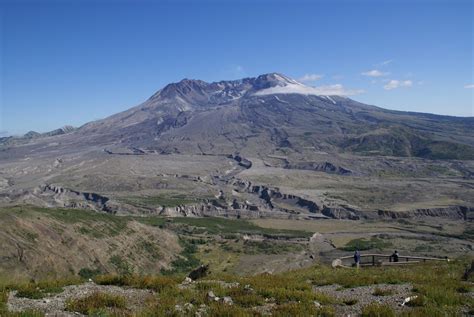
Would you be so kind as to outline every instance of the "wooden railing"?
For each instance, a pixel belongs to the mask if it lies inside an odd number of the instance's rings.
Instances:
[[[392,255],[380,254],[360,254],[360,266],[371,266],[394,265],[398,265],[413,264],[422,262],[433,261],[450,261],[448,257],[442,258],[430,257],[410,256],[406,256],[398,255],[398,261],[394,263]],[[344,266],[348,264],[349,260],[352,262],[349,264],[354,264],[354,259],[353,255],[349,256],[342,257],[333,261],[333,266]]]

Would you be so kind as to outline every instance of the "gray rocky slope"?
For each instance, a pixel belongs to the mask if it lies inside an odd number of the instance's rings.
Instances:
[[[374,211],[383,216],[391,216],[392,208],[404,212],[414,210],[418,213],[453,213],[460,216],[471,210],[474,149],[474,119],[395,111],[364,104],[342,96],[320,96],[314,88],[305,86],[281,74],[274,73],[240,80],[210,83],[187,79],[167,85],[141,104],[128,110],[74,129],[69,127],[44,134],[29,133],[24,138],[0,138],[0,196],[5,204],[24,203],[88,208],[92,206],[105,211],[136,212],[143,204],[124,203],[132,193],[148,198],[161,194],[193,193],[199,203],[189,207],[190,201],[173,204],[173,213],[201,214],[207,211],[224,215],[244,212],[256,216],[251,210],[269,210],[292,214],[320,214],[333,217],[358,217]],[[380,182],[377,188],[385,188],[394,195],[393,200],[372,203],[374,196],[358,202],[352,186],[355,182],[366,185]],[[330,182],[339,182],[350,189],[341,199],[330,193],[334,185],[321,180],[320,175],[331,175]],[[422,199],[402,195],[404,181],[416,184]],[[294,185],[298,176],[290,171],[304,171],[314,176],[307,185]],[[420,178],[436,178],[438,183],[433,191]],[[166,205],[158,202],[150,211],[164,212]],[[278,174],[273,181],[265,177],[269,172]],[[286,200],[277,207],[271,199]],[[395,177],[396,186],[386,181],[388,177]],[[281,187],[286,187],[288,193],[282,193]],[[132,165],[140,171],[132,171]],[[283,174],[287,182],[281,180]]]

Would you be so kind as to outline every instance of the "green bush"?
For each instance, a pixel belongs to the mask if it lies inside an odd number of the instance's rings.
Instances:
[[[121,296],[104,293],[97,292],[80,299],[70,299],[66,301],[66,311],[76,312],[88,315],[100,312],[103,309],[109,308],[120,309],[126,308],[126,302],[125,298]]]
[[[347,299],[343,300],[343,303],[348,306],[350,306],[354,305],[358,303],[358,300],[353,298],[351,299]]]
[[[16,297],[21,297],[33,299],[40,299],[50,294],[54,294],[59,293],[63,291],[63,287],[69,285],[78,284],[82,281],[77,278],[68,278],[70,279],[46,280],[37,282],[33,282],[22,284],[12,286],[12,288],[17,290]]]
[[[173,287],[178,284],[177,280],[170,277],[157,275],[158,276],[144,275],[117,275],[110,274],[106,275],[99,275],[94,278],[95,283],[101,285],[105,285],[126,286],[143,289],[150,289],[159,292],[163,291],[164,289]]]
[[[369,239],[361,238],[363,239],[355,239],[350,241],[342,248],[341,249],[345,251],[354,251],[358,250],[361,251],[375,249],[381,250],[392,246],[392,243],[390,242],[385,241],[379,238],[373,237]]]
[[[389,306],[376,303],[372,303],[368,305],[367,305],[362,308],[362,311],[361,316],[364,317],[395,317],[396,315],[393,309]]]
[[[277,306],[272,312],[272,316],[279,316],[283,317],[292,316],[311,316],[330,317],[335,316],[334,308],[328,307],[317,308],[314,303],[298,303],[292,302],[294,303],[289,303]]]
[[[78,274],[81,278],[85,279],[89,279],[101,274],[101,270],[99,269],[98,269],[83,268],[79,270]]]
[[[377,287],[374,291],[372,295],[377,296],[388,296],[393,294],[393,291],[389,289],[384,289]]]
[[[417,295],[417,297],[410,300],[406,305],[410,307],[421,307],[426,305],[427,304],[427,300],[425,296],[421,295]]]
[[[180,238],[180,243],[183,248],[182,253],[181,251],[180,256],[171,263],[172,269],[168,270],[161,270],[162,274],[169,275],[179,273],[188,273],[192,270],[199,266],[201,263],[195,255],[197,251],[196,241],[192,240],[184,239],[186,238]],[[190,242],[194,241],[194,243]]]
[[[114,265],[118,273],[123,274],[132,274],[134,270],[133,266],[132,266],[125,260],[120,256],[118,255],[112,255],[114,256],[110,257],[109,262],[113,265]]]

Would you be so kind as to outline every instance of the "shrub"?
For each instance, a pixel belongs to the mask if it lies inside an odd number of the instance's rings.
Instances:
[[[209,316],[236,317],[246,317],[251,316],[257,314],[252,314],[244,309],[240,307],[232,305],[228,305],[221,303],[212,303],[209,307]]]
[[[159,247],[157,244],[147,241],[142,241],[139,245],[139,247],[149,254],[149,256],[153,259],[157,259],[161,257],[161,252]]]
[[[415,307],[410,310],[402,312],[399,316],[406,317],[427,317],[425,316],[434,317],[458,316],[461,316],[461,314],[457,308],[449,307],[437,307],[432,305],[428,305],[424,307]],[[472,313],[468,313],[467,316],[472,316]]]
[[[167,288],[171,288],[177,285],[177,281],[169,277],[163,276],[130,276],[129,279],[128,285],[137,288],[142,288],[149,289],[153,290],[157,292],[161,292]]]
[[[226,294],[224,295],[229,296],[233,299],[234,303],[240,306],[245,307],[251,307],[263,305],[265,303],[265,299],[261,296],[252,292],[249,292],[242,287],[237,287],[239,288],[231,288],[225,292]]]
[[[70,299],[66,301],[66,311],[77,312],[88,315],[95,313],[101,309],[110,308],[120,308],[118,309],[126,308],[126,303],[125,298],[121,296],[104,293],[97,292],[82,298],[78,299]]]
[[[9,292],[8,290],[1,288],[0,289],[0,316],[3,311],[6,311],[7,307],[6,303],[7,303]]]
[[[101,274],[101,270],[99,269],[95,269],[83,268],[79,270],[78,274],[81,278],[85,279],[89,279]]]
[[[136,288],[149,289],[159,292],[167,288],[173,287],[177,285],[177,281],[172,278],[164,276],[157,276],[125,275],[115,275],[109,274],[107,275],[100,275],[95,277],[94,280],[97,284],[102,285],[128,286]]]
[[[39,299],[51,294],[59,293],[63,291],[63,286],[75,284],[79,284],[81,281],[77,278],[69,278],[71,279],[50,280],[46,280],[38,282],[31,282],[29,283],[16,285],[11,287],[17,290],[16,297],[23,297],[33,299]]]
[[[373,237],[369,239],[355,239],[350,241],[342,248],[341,249],[345,251],[352,251],[359,250],[359,251],[375,249],[379,249],[379,250],[393,246],[391,242],[389,242],[385,241],[379,238]]]
[[[454,306],[463,304],[465,302],[463,294],[460,294],[452,284],[451,285],[447,284],[431,285],[430,284],[418,287],[419,293],[424,296],[419,296],[420,298],[424,297],[431,302],[439,306]]]
[[[189,240],[182,238],[179,240],[183,249],[179,257],[171,263],[172,269],[170,270],[166,270],[162,269],[160,273],[168,275],[179,273],[187,273],[201,264],[201,262],[196,258],[195,254],[197,250],[196,242],[193,243]]]
[[[473,287],[465,284],[463,284],[456,289],[458,293],[468,293],[474,291]]]
[[[318,308],[312,303],[298,303],[292,302],[294,303],[289,303],[277,306],[272,312],[272,316],[311,316],[330,317],[335,316],[334,308],[328,307],[324,307]]]
[[[351,306],[357,304],[358,300],[356,299],[347,299],[343,300],[343,303],[348,306]]]
[[[31,284],[26,284],[22,285],[18,288],[16,296],[18,297],[34,299],[40,299],[44,297],[45,296],[44,291],[39,288],[34,284],[30,283]]]
[[[384,289],[377,287],[374,291],[372,295],[377,296],[388,296],[393,294],[393,291],[389,289]]]
[[[371,304],[364,306],[362,310],[362,317],[394,317],[396,316],[394,310],[389,306],[376,303],[371,303]]]
[[[110,285],[123,286],[128,285],[128,283],[125,277],[125,276],[111,274],[107,274],[105,275],[101,275],[97,276],[94,278],[94,282],[100,285]]]
[[[422,295],[417,295],[417,297],[409,301],[406,305],[410,307],[421,307],[426,305],[427,301],[426,297]]]
[[[123,274],[132,274],[134,270],[134,268],[125,260],[120,256],[119,255],[115,255],[111,257],[110,256],[109,262],[113,265],[114,265],[118,273]]]
[[[249,254],[280,254],[292,252],[301,251],[302,247],[296,244],[280,243],[265,240],[263,241],[248,241],[244,242],[244,245],[243,249],[244,253]]]

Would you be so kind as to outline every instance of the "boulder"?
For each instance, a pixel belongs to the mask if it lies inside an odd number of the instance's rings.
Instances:
[[[196,280],[200,278],[205,277],[209,272],[209,265],[202,265],[200,266],[189,273],[188,277],[192,280]]]

